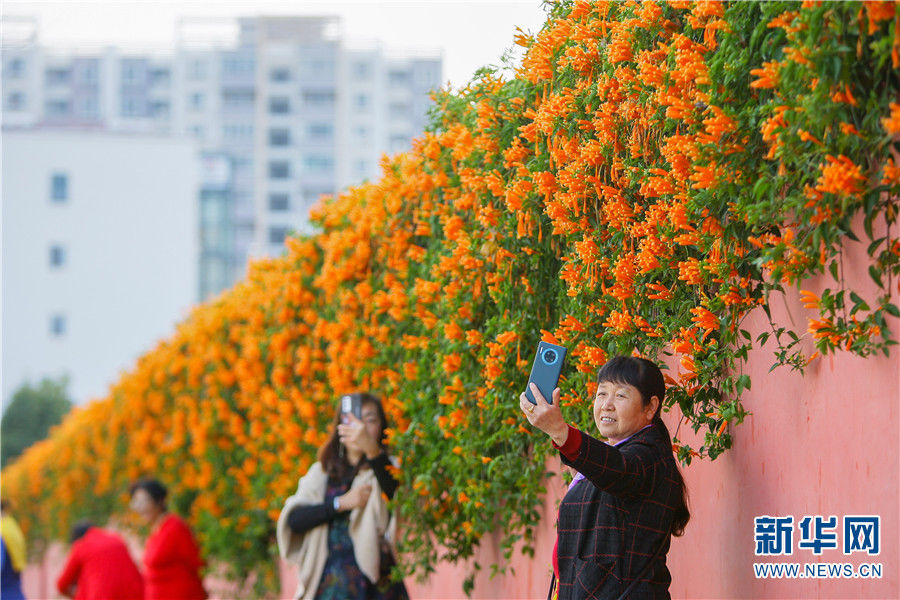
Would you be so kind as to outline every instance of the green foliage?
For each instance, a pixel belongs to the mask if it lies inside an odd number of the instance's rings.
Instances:
[[[0,422],[0,453],[3,466],[16,458],[27,448],[36,442],[46,438],[51,427],[60,423],[72,406],[66,392],[67,382],[66,377],[56,380],[44,378],[36,386],[26,383],[16,390]]]

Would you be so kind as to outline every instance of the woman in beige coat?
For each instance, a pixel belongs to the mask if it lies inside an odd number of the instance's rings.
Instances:
[[[341,399],[361,404],[360,418],[338,410],[334,430],[328,441],[319,449],[318,460],[300,480],[296,493],[287,499],[278,520],[277,537],[281,556],[299,567],[299,585],[294,598],[308,600],[380,600],[409,599],[403,583],[390,581],[390,571],[395,561],[388,540],[392,539],[393,525],[382,492],[390,499],[399,485],[388,469],[390,461],[384,446],[385,414],[378,398],[369,393],[347,395]]]

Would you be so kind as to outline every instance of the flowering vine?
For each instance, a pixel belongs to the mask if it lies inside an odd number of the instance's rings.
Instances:
[[[257,570],[263,585],[273,585],[273,525],[278,509],[326,435],[338,394],[365,387],[384,397],[402,484],[393,505],[404,523],[403,570],[427,575],[441,561],[467,559],[500,524],[499,545],[508,557],[518,542],[529,553],[544,487],[548,442],[524,427],[517,405],[538,339],[567,345],[571,362],[561,381],[562,401],[575,420],[588,424],[593,375],[611,354],[636,352],[668,364],[666,404],[703,439],[696,448],[677,438],[673,450],[685,464],[699,456],[713,459],[731,446],[731,429],[746,417],[740,396],[752,383],[741,370],[751,348],[772,347],[774,364],[802,370],[816,355],[845,350],[862,356],[890,350],[888,319],[900,316],[896,299],[900,252],[895,230],[900,176],[896,143],[900,125],[900,13],[892,2],[578,2],[553,3],[542,31],[515,39],[528,50],[511,78],[486,68],[462,91],[438,91],[430,127],[409,152],[384,161],[382,178],[323,201],[313,212],[321,234],[289,240],[285,256],[252,265],[247,280],[193,312],[173,336],[143,357],[101,400],[80,410],[3,473],[5,493],[18,501],[29,536],[59,537],[73,518],[121,512],[126,481],[144,473],[158,473],[173,486],[175,505],[192,519],[208,554],[243,574]],[[832,283],[818,294],[802,290],[808,328],[804,331],[771,320],[772,296],[820,275]],[[875,294],[868,298],[847,283],[842,254],[854,243],[865,243]],[[753,335],[745,321],[756,310],[770,315],[771,331]],[[817,352],[805,356],[802,340],[813,339]]]

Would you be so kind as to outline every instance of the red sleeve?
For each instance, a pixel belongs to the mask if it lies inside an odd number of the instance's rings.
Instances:
[[[568,425],[568,435],[566,440],[562,446],[558,446],[555,442],[550,441],[556,449],[565,457],[570,460],[574,460],[578,457],[581,447],[582,439],[582,435],[580,431],[571,425]]]
[[[69,557],[57,581],[56,585],[59,593],[65,596],[69,596],[69,588],[74,585],[77,585],[83,561],[82,556],[82,550],[83,545],[77,541],[72,547]]]

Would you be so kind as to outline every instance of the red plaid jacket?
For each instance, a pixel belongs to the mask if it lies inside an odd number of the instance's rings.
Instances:
[[[629,595],[629,600],[646,599],[669,599],[668,587],[672,579],[665,563],[674,511],[680,499],[681,489],[676,476],[677,468],[667,436],[655,425],[640,431],[619,446],[613,447],[581,432],[581,443],[576,457],[568,457],[561,452],[562,461],[584,475],[586,479],[569,490],[560,505],[557,527],[558,534],[559,600],[616,599],[639,573],[659,546],[663,544],[663,550]]]

